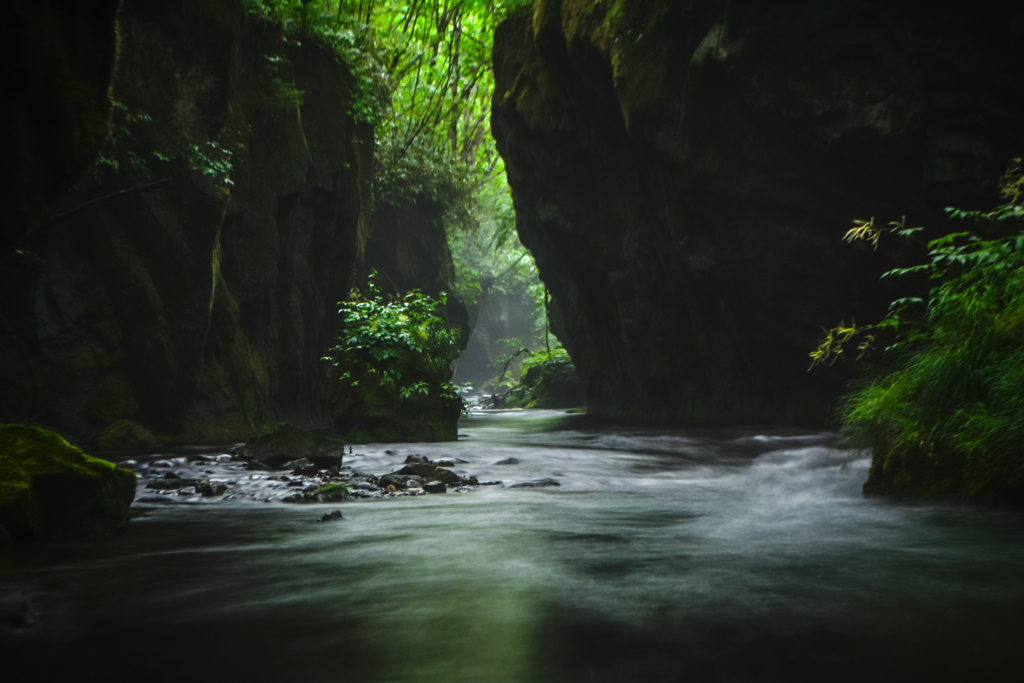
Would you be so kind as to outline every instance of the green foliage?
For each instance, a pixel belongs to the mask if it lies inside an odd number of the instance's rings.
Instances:
[[[231,150],[212,141],[207,141],[202,144],[191,144],[188,149],[187,159],[191,168],[219,185],[234,185],[229,176],[233,168],[231,160],[233,154]],[[245,147],[239,142],[237,149],[241,150]]]
[[[271,106],[287,108],[301,107],[302,103],[302,98],[306,91],[295,88],[294,84],[288,82],[278,76],[273,76],[270,83],[273,95],[268,100]]]
[[[374,283],[374,274],[370,278],[365,295],[354,291],[349,301],[340,303],[340,314],[344,316],[344,331],[326,359],[336,367],[339,388],[355,390],[361,383],[370,382],[396,405],[420,396],[434,398],[458,398],[458,392],[450,382],[451,364],[459,355],[458,332],[450,329],[436,311],[447,301],[443,292],[439,302],[415,290],[389,302]]]
[[[557,339],[549,335],[545,305],[545,289],[532,256],[519,241],[515,231],[515,217],[507,185],[502,182],[492,182],[476,198],[482,208],[479,226],[476,231],[449,233],[449,243],[456,266],[455,293],[474,312],[491,297],[501,300],[508,310],[525,308],[532,311],[533,324],[530,332],[518,329],[512,333],[520,336],[491,341],[491,351],[493,377],[482,386],[490,392],[504,392],[518,383],[523,355],[514,355],[524,347],[533,350],[559,346]]]
[[[560,346],[551,349],[550,355],[543,351],[530,354],[523,362],[521,368],[521,373],[524,377],[531,368],[554,364],[571,365],[572,362],[567,350]]]
[[[439,202],[447,209],[446,223],[472,231],[479,221],[478,192],[492,180],[503,178],[503,168],[489,133],[490,96],[493,90],[491,48],[495,23],[508,12],[530,3],[525,0],[498,1],[484,0],[339,0],[245,0],[250,12],[282,24],[293,41],[314,40],[332,47],[354,74],[356,85],[351,114],[375,125],[376,146],[375,201],[397,206],[424,197]]]
[[[915,480],[913,472],[899,471],[892,493],[911,488],[921,495],[955,494],[970,497],[1001,497],[1011,490],[1024,491],[1024,460],[1020,447],[1024,434],[1024,231],[987,240],[964,230],[928,242],[927,260],[920,265],[891,271],[884,277],[896,277],[925,273],[931,286],[926,296],[895,300],[885,321],[863,328],[839,326],[830,334],[833,347],[859,339],[862,352],[872,346],[875,338],[883,335],[891,342],[883,348],[888,369],[866,382],[848,398],[841,412],[844,436],[874,446],[879,478],[887,468],[893,472],[907,468],[909,462],[923,463],[926,471],[955,470],[951,483],[929,489]],[[1018,161],[1015,175],[1003,182],[1008,203],[988,213],[947,209],[952,217],[975,222],[1000,223],[1021,231],[1021,175]],[[825,343],[812,354],[815,363],[834,358],[838,354]],[[914,236],[900,226],[903,236]]]
[[[522,373],[519,383],[508,396],[507,403],[508,407],[540,408],[570,408],[582,406],[585,401],[583,388],[571,359],[564,348],[551,349],[550,354],[544,351],[532,353],[522,364]]]
[[[152,121],[152,117],[144,112],[132,112],[124,103],[114,99],[112,106],[111,122],[107,141],[100,151],[93,169],[93,175],[96,182],[101,184],[128,171],[146,181],[151,180],[152,167],[155,164],[169,161],[168,157],[155,150],[142,155],[132,149],[139,147],[140,138]]]

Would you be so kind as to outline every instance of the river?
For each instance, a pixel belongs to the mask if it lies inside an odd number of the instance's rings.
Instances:
[[[89,544],[0,551],[0,677],[4,681],[305,681],[570,682],[995,680],[1011,664],[1018,670],[1024,635],[1024,515],[956,505],[909,504],[862,497],[867,458],[834,448],[833,434],[749,428],[698,431],[599,427],[579,416],[550,411],[478,412],[462,421],[458,443],[366,446],[345,463],[376,474],[400,467],[407,454],[463,458],[456,472],[512,483],[553,477],[560,487],[518,488],[487,486],[461,493],[301,506],[250,498],[162,500],[145,495],[127,534]],[[314,521],[334,508],[346,519],[326,524]],[[519,464],[493,465],[512,456]]]

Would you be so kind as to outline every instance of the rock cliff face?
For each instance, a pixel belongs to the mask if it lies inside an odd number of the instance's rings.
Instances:
[[[1024,73],[1014,67],[1024,56],[1024,11],[987,3],[940,3],[927,7],[873,0],[832,2],[536,0],[531,11],[505,20],[496,33],[494,55],[496,85],[491,124],[512,186],[521,241],[530,249],[562,315],[564,340],[586,386],[590,414],[690,421],[823,422],[845,378],[840,368],[807,373],[808,357],[822,329],[854,313],[860,321],[877,318],[886,295],[874,287],[878,277],[900,253],[843,245],[841,238],[853,219],[899,220],[943,231],[943,206],[971,208],[995,205],[998,179],[1010,158],[1024,153]]]
[[[49,0],[13,0],[5,5],[5,16],[0,31],[5,67],[0,81],[5,103],[0,110],[0,245],[0,250],[16,249],[42,210],[72,185],[85,168],[92,163],[107,134],[111,106],[109,90],[118,48],[116,17],[121,0],[84,0],[72,3]]]
[[[415,201],[398,205],[378,205],[371,216],[370,233],[365,246],[364,264],[359,284],[364,285],[371,272],[378,272],[377,285],[383,291],[394,295],[416,289],[437,300],[442,292],[453,292],[454,262],[447,240],[443,207],[437,202],[420,196]],[[464,303],[452,295],[448,297],[441,313],[450,327],[460,330],[463,349],[468,341],[470,332],[470,315]]]
[[[178,439],[246,436],[266,422],[286,417],[305,425],[330,423],[323,397],[324,363],[319,362],[335,333],[335,306],[353,284],[366,239],[373,152],[372,129],[357,125],[350,115],[353,78],[334,54],[310,40],[290,41],[278,27],[248,15],[239,0],[127,1],[121,14],[122,57],[113,92],[127,111],[149,115],[114,133],[101,155],[120,164],[100,185],[90,173],[47,214],[24,246],[42,261],[4,265],[0,272],[4,293],[0,309],[0,421],[38,420],[78,439],[147,440],[146,430]],[[169,183],[142,193],[102,201],[63,218],[61,214],[117,190],[137,188],[165,178]]]

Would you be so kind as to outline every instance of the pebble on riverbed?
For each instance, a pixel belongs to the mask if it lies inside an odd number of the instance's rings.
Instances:
[[[480,485],[498,484],[502,482],[480,482],[476,476],[455,474],[450,468],[468,462],[452,457],[436,460],[420,455],[403,456],[404,464],[399,470],[381,475],[353,471],[348,467],[321,467],[307,458],[289,461],[276,472],[247,472],[240,478],[238,470],[246,470],[250,464],[223,454],[158,459],[153,461],[133,463],[144,478],[140,484],[161,496],[143,497],[139,502],[166,503],[176,500],[195,502],[202,500],[227,500],[235,498],[288,503],[331,503],[357,499],[361,500],[423,496],[429,494],[462,493],[476,490]]]

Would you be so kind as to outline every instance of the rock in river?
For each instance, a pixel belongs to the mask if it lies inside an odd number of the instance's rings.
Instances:
[[[240,457],[250,462],[250,466],[256,468],[279,469],[294,461],[306,459],[318,469],[327,469],[331,467],[340,467],[343,461],[344,445],[341,440],[313,434],[288,423],[281,423],[272,432],[247,443]]]
[[[459,486],[462,482],[459,476],[453,472],[442,468],[430,462],[409,464],[399,470],[397,474],[417,476],[426,481],[436,480],[451,486]]]
[[[559,482],[550,478],[541,479],[513,484],[507,488],[532,488],[556,486],[560,486]]]
[[[326,513],[319,518],[318,522],[325,522],[336,521],[344,519],[342,514],[339,510],[335,510],[330,513]]]
[[[204,497],[217,497],[222,495],[227,491],[227,487],[224,483],[218,482],[212,482],[208,481],[198,485],[195,488],[196,493]]]

